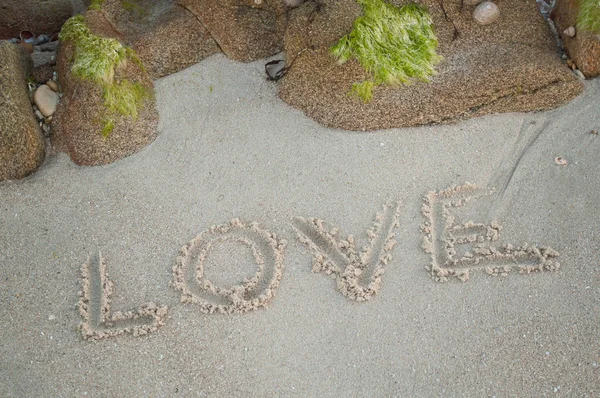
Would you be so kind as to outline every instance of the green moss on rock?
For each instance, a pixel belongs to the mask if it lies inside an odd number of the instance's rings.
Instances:
[[[103,4],[105,0],[92,0],[88,8],[90,10],[99,10],[102,8],[102,4]]]
[[[355,20],[352,31],[341,39],[330,50],[341,64],[355,57],[365,70],[372,74],[373,79],[366,82],[358,83],[353,86],[351,93],[356,94],[366,102],[371,100],[374,88],[381,84],[396,85],[405,84],[414,78],[426,81],[436,73],[435,66],[442,58],[436,53],[438,42],[433,27],[433,22],[429,13],[425,7],[415,4],[408,4],[399,8],[380,0],[356,0],[362,5],[364,14]]]
[[[126,62],[131,61],[141,66],[141,62],[133,50],[124,46],[116,39],[103,37],[93,34],[86,25],[83,16],[77,15],[68,20],[64,25],[59,36],[61,41],[72,41],[75,47],[74,59],[71,68],[71,73],[81,79],[89,80],[101,87],[103,94],[105,113],[102,123],[102,134],[108,136],[114,127],[116,117],[120,115],[137,118],[144,100],[152,96],[152,92],[141,84],[124,79],[116,82],[115,71],[118,67],[122,67]]]
[[[594,33],[600,33],[600,0],[580,0],[580,4],[577,22],[577,29]]]

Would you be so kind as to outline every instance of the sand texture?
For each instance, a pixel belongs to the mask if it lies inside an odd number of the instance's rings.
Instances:
[[[266,81],[263,61],[243,64],[217,54],[188,69],[155,82],[159,126],[157,139],[143,150],[107,166],[77,167],[64,152],[50,154],[37,172],[21,180],[0,182],[0,397],[138,397],[432,397],[595,397],[600,395],[600,164],[600,138],[590,131],[600,129],[600,80],[586,81],[583,95],[553,111],[528,114],[512,113],[481,117],[456,124],[385,130],[363,133],[326,128],[280,100],[276,83]],[[557,156],[567,160],[566,166],[554,163]]]

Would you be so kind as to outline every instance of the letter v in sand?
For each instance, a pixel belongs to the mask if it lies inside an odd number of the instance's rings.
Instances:
[[[99,252],[98,256],[88,257],[87,262],[82,265],[81,270],[83,289],[79,293],[79,311],[84,320],[78,327],[84,338],[96,340],[128,333],[139,336],[153,332],[163,325],[167,314],[167,307],[157,305],[153,303],[147,303],[141,306],[137,311],[117,312],[111,315],[111,298],[113,290],[113,283],[108,279],[107,265]]]
[[[311,218],[307,219],[296,217],[292,219],[292,224],[297,233],[298,239],[309,247],[313,253],[313,272],[324,272],[337,280],[337,288],[344,295],[351,299],[358,301],[370,300],[379,291],[384,268],[392,258],[391,251],[396,244],[394,230],[398,225],[399,210],[400,204],[390,204],[383,205],[383,212],[377,214],[373,227],[367,230],[369,240],[367,245],[359,253],[356,248],[355,240],[351,235],[344,239],[338,238],[338,228],[326,228],[324,220]]]

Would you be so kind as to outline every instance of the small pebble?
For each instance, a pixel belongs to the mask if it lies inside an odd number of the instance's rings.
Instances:
[[[44,117],[40,111],[39,110],[35,110],[35,115],[38,120],[43,120],[44,118]]]
[[[485,1],[476,7],[473,13],[473,17],[477,23],[484,25],[490,24],[494,22],[498,19],[500,15],[500,11],[497,5],[490,1]]]
[[[58,92],[58,85],[55,81],[51,80],[50,80],[45,84],[48,85],[54,92]]]
[[[574,26],[570,26],[570,27],[564,30],[563,33],[567,36],[572,38],[573,37],[576,35],[576,30]]]
[[[574,70],[574,72],[581,81],[586,80],[586,79],[585,75],[579,70],[578,69]]]
[[[556,157],[555,159],[555,163],[558,165],[564,166],[568,164],[567,160],[561,157]]]
[[[53,314],[49,315],[48,320],[54,320],[56,319],[55,315],[51,315]]]
[[[299,6],[304,3],[305,0],[284,0],[285,5],[291,8],[294,8]]]

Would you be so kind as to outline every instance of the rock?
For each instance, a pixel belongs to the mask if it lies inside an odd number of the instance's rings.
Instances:
[[[33,41],[34,46],[37,46],[42,45],[48,42],[50,38],[48,35],[42,34],[34,39],[34,43]]]
[[[81,78],[71,73],[73,63],[75,59],[75,49],[76,43],[72,40],[61,41],[57,56],[57,69],[63,95],[52,123],[52,142],[58,150],[66,152],[77,165],[98,165],[111,163],[141,150],[156,138],[158,129],[158,115],[154,97],[153,84],[143,66],[131,59],[115,68],[114,77],[106,83]],[[105,88],[120,89],[129,91],[133,87],[136,91],[131,91],[139,100],[129,102],[127,108],[128,114],[124,115],[116,110],[110,111],[103,95]],[[111,27],[98,12],[88,12],[84,19],[76,16],[74,21],[83,22],[82,28],[89,27],[91,34],[104,37],[106,32],[110,33]],[[121,100],[117,105],[124,105]],[[78,56],[83,52],[77,51]],[[93,31],[90,26],[95,26]]]
[[[56,62],[56,56],[54,52],[35,52],[31,54],[32,61],[33,59],[34,68],[36,68],[40,66],[48,64],[53,66]]]
[[[51,91],[58,92],[59,88],[57,83],[56,82],[52,80],[48,80],[45,84],[53,90]]]
[[[30,103],[26,79],[31,69],[31,62],[28,56],[20,47],[8,42],[0,42],[0,57],[2,61],[0,69],[0,180],[22,178],[34,172],[41,164],[45,156],[45,144],[43,136],[34,116]]]
[[[298,7],[303,4],[306,0],[284,0],[285,5],[288,7],[293,8]]]
[[[496,4],[490,1],[485,1],[478,5],[473,12],[473,18],[480,24],[485,25],[490,24],[494,22],[498,19],[500,15],[500,11]]]
[[[213,54],[220,52],[219,47],[207,30],[192,13],[182,7],[177,6],[166,13],[143,33],[138,35],[132,42],[132,47],[137,51],[138,55],[145,65],[150,76],[155,79],[180,71],[200,61]]]
[[[576,30],[574,26],[571,26],[569,27],[563,31],[563,34],[569,37],[573,38],[576,34]]]
[[[30,0],[10,1],[1,1],[0,12],[0,39],[6,39],[18,36],[19,32],[25,30],[40,34],[41,33],[51,33],[58,32],[63,23],[77,11],[85,1],[81,0]]]
[[[44,117],[40,111],[36,109],[34,112],[35,115],[38,121],[40,121],[44,119]]]
[[[283,40],[286,24],[286,8],[284,4],[277,1],[271,2],[261,1],[257,3],[243,0],[181,0],[180,4],[194,13],[208,30],[223,52],[229,57],[237,61],[248,62],[274,55],[283,49]]]
[[[308,116],[329,127],[351,130],[371,130],[450,122],[494,113],[538,111],[558,107],[573,99],[583,91],[583,85],[561,60],[548,25],[537,9],[535,1],[503,0],[503,16],[494,25],[481,25],[474,21],[469,11],[451,16],[459,30],[460,36],[455,39],[453,23],[446,20],[437,0],[422,0],[431,13],[439,43],[438,53],[445,58],[437,67],[438,74],[428,83],[417,81],[395,87],[383,85],[376,88],[371,102],[363,103],[360,99],[348,95],[354,83],[365,81],[371,77],[354,59],[341,65],[331,56],[330,47],[351,31],[354,20],[363,13],[356,0],[324,0],[320,11],[313,13],[313,7],[306,6],[290,10],[285,42],[285,51],[288,63],[295,59],[284,78],[279,81],[279,95],[287,103],[305,112]]]
[[[57,41],[51,41],[53,42],[49,42],[36,46],[34,46],[34,49],[38,51],[56,51],[59,42]]]
[[[59,99],[58,94],[53,91],[48,85],[40,85],[35,92],[34,97],[34,101],[40,112],[46,117],[53,115],[56,110]]]
[[[572,37],[565,33],[570,27],[577,26],[577,18],[579,11],[579,0],[559,0],[551,15],[555,23],[563,41],[564,47],[570,58],[574,60],[580,71],[588,78],[594,77],[600,75],[600,34],[586,31],[578,28],[576,30],[576,34]]]

